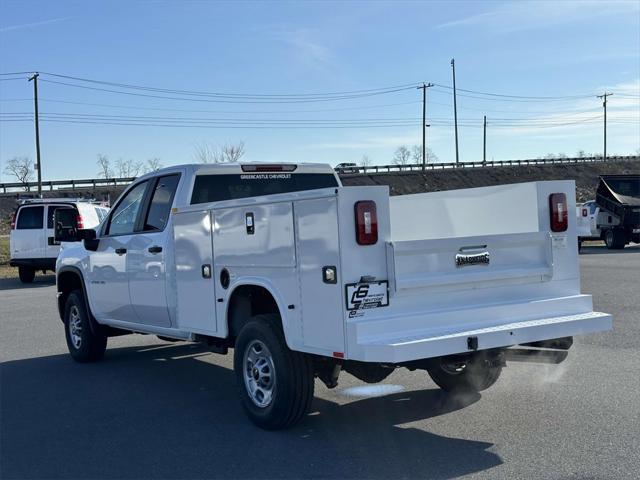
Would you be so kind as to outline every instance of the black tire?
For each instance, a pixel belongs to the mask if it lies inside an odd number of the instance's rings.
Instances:
[[[104,355],[107,344],[107,336],[101,333],[97,333],[92,329],[89,318],[83,295],[81,290],[76,290],[70,293],[65,304],[64,320],[66,341],[70,354],[75,361],[82,363],[94,362],[100,360]]]
[[[236,340],[234,355],[234,366],[238,391],[244,409],[252,422],[259,427],[268,430],[278,430],[293,426],[308,412],[314,395],[314,375],[312,361],[308,355],[290,350],[287,346],[280,326],[279,315],[267,314],[255,316],[243,326]],[[252,395],[250,391],[251,383],[259,386]],[[253,355],[255,362],[250,361]],[[248,369],[245,375],[245,365]],[[261,400],[264,404],[258,405]]]
[[[24,283],[28,284],[33,282],[35,277],[35,270],[32,268],[20,266],[19,268],[18,266],[18,271],[19,277],[21,282]]]
[[[618,229],[608,229],[605,234],[605,243],[608,249],[624,249],[626,242],[625,235],[623,231]]]
[[[442,357],[434,359],[427,368],[427,371],[432,380],[442,389],[448,392],[479,392],[487,389],[493,385],[498,379],[502,370],[502,366],[491,364],[482,353],[465,358],[459,357]]]

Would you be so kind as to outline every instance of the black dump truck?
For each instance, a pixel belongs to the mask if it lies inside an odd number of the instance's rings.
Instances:
[[[596,193],[596,203],[599,208],[596,221],[601,237],[609,249],[622,249],[629,242],[640,243],[640,175],[636,174],[629,175],[604,175],[600,177],[599,183]]]

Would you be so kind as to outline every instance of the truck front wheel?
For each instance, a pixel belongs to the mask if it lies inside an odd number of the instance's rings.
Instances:
[[[295,424],[308,412],[314,393],[314,377],[312,361],[307,355],[292,351],[287,346],[279,322],[279,315],[256,315],[242,328],[236,340],[234,355],[234,367],[239,394],[245,411],[253,423],[263,429],[272,430],[284,429]]]
[[[93,331],[90,324],[89,318],[82,291],[76,290],[70,293],[65,304],[65,313],[64,317],[65,333],[68,349],[71,355],[74,360],[81,363],[94,362],[100,360],[103,356],[105,352],[107,343],[107,336]]]
[[[626,242],[625,235],[623,231],[619,229],[608,229],[605,235],[605,243],[608,249],[624,249]]]
[[[502,365],[485,356],[484,354],[481,353],[465,357],[459,356],[438,357],[432,360],[427,368],[427,371],[432,380],[442,389],[449,392],[457,392],[472,391],[477,392],[485,390],[492,386],[498,379],[502,370]]]

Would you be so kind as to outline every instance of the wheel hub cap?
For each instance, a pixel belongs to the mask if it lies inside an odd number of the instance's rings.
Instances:
[[[82,326],[80,314],[77,306],[73,305],[70,310],[69,321],[69,336],[72,343],[75,349],[79,349],[82,343]]]
[[[276,382],[274,365],[271,353],[264,343],[258,340],[253,340],[248,346],[245,352],[243,361],[244,381],[247,393],[254,404],[260,408],[265,408],[270,405],[274,395]]]

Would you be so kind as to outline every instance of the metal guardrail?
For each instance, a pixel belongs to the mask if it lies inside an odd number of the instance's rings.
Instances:
[[[424,169],[429,171],[446,169],[499,167],[510,166],[546,165],[565,164],[573,164],[596,163],[615,161],[636,161],[640,160],[640,156],[634,155],[627,156],[608,156],[606,160],[601,157],[585,157],[540,159],[512,160],[479,162],[441,163],[427,163]],[[346,175],[357,175],[375,173],[382,173],[423,171],[423,164],[416,164],[398,165],[400,164],[346,167],[342,169],[335,169],[338,173]]]
[[[567,164],[601,163],[606,160],[601,157],[575,157],[571,158],[537,159],[476,162],[444,163],[427,163],[425,167],[427,171],[450,169],[459,169],[513,166],[544,165]],[[74,190],[83,187],[92,187],[123,186],[132,182],[136,177],[100,178],[89,179],[42,181],[43,190],[66,189]],[[420,171],[424,170],[422,164],[403,165],[393,164],[391,165],[380,165],[349,167],[337,170],[338,174],[349,175],[360,175],[365,174]],[[12,183],[0,183],[0,192],[5,193],[31,191],[37,188],[37,182],[22,183],[17,181]],[[606,161],[639,161],[640,156],[635,155],[627,156],[608,156]]]
[[[102,178],[71,180],[42,181],[42,189],[52,191],[55,189],[74,189],[84,187],[92,187],[123,186],[132,182],[137,177],[121,177],[117,178],[110,178],[106,179]],[[0,190],[4,193],[17,190],[23,192],[32,191],[37,189],[38,183],[34,182],[23,183],[19,182],[11,183],[0,183]]]

